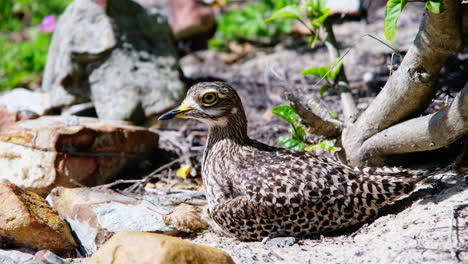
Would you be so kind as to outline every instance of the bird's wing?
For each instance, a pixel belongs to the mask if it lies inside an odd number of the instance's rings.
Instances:
[[[269,155],[258,155],[255,159],[255,164],[237,172],[233,187],[239,193],[246,195],[251,200],[268,206],[279,207],[309,206],[318,202],[325,202],[329,203],[337,200],[356,208],[363,205],[374,208],[382,206],[412,191],[415,185],[415,178],[405,174],[398,178],[394,172],[389,175],[371,175],[363,173],[349,167],[309,153],[282,150],[273,152]]]

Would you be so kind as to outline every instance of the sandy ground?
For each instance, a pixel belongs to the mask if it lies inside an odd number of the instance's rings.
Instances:
[[[230,254],[236,263],[341,263],[468,263],[468,207],[458,211],[458,236],[455,228],[451,228],[453,209],[456,205],[468,203],[468,185],[463,175],[453,175],[442,178],[436,188],[433,184],[422,185],[416,193],[387,208],[374,222],[365,225],[354,233],[345,235],[330,237],[323,237],[319,240],[302,240],[292,246],[287,247],[267,246],[259,242],[242,242],[236,239],[224,237],[214,233],[210,233],[196,237],[192,241],[196,243],[207,245],[224,250]],[[451,250],[457,247],[457,242],[459,248],[464,247],[465,251],[459,253],[460,262],[452,256]]]

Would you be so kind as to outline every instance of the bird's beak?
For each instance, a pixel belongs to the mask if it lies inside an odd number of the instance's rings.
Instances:
[[[182,104],[182,105],[163,114],[157,119],[160,120],[169,120],[169,119],[182,117],[186,114],[184,113],[191,110],[194,108],[186,106]]]

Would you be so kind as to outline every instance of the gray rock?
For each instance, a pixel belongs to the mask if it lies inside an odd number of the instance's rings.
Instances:
[[[33,257],[34,252],[27,250],[8,250],[0,249],[0,263],[3,264],[13,264],[22,263],[26,261],[31,260]]]
[[[52,252],[48,250],[40,250],[35,254],[34,258],[31,262],[27,262],[27,264],[39,263],[56,264],[70,264],[72,263],[58,256]]]
[[[165,17],[156,10],[148,11],[137,3],[130,0],[117,0],[107,1],[107,5],[103,7],[90,0],[75,0],[61,17],[50,47],[42,88],[47,94],[47,101],[50,106],[60,107],[93,100],[99,118],[119,120],[143,121],[148,117],[156,115],[176,105],[185,94],[185,88],[180,79],[177,55],[172,43],[170,28]]]
[[[48,106],[45,99],[44,94],[39,92],[35,92],[22,88],[17,88],[7,92],[0,94],[0,105],[9,111],[13,112],[22,111],[31,111],[36,113],[40,115],[44,114],[48,110]]]

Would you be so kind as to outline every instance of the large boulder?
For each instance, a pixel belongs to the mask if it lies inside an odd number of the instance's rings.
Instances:
[[[0,184],[0,237],[7,237],[10,242],[16,246],[30,248],[38,250],[43,249],[48,249],[55,252],[62,253],[68,252],[77,246],[70,229],[66,222],[59,217],[56,211],[49,206],[45,199],[35,193],[20,188],[11,184]]]
[[[18,122],[4,130],[0,134],[0,181],[7,181],[45,195],[56,186],[66,186],[70,187],[99,185],[111,181],[123,170],[149,157],[153,154],[158,145],[158,135],[146,129],[115,121],[106,121],[90,118],[45,116],[38,119]]]
[[[163,12],[154,11],[150,12],[132,0],[110,0],[106,1],[86,0],[75,0],[66,10],[59,20],[50,48],[42,85],[42,89],[48,97],[47,104],[51,107],[59,107],[86,101],[92,99],[99,117],[104,119],[142,121],[148,117],[157,115],[174,106],[183,98],[186,89],[180,78],[177,54],[173,45],[169,26]]]
[[[141,232],[122,231],[116,234],[101,248],[90,258],[88,264],[107,264],[105,263],[122,264],[130,263],[137,264],[149,263],[158,264],[200,263],[233,264],[234,262],[230,256],[223,251],[218,249],[189,242],[179,238],[164,235]]]

